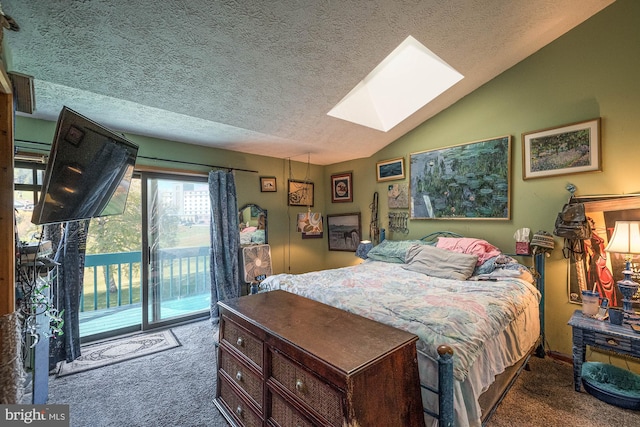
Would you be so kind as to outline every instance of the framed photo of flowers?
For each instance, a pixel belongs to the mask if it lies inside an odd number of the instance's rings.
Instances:
[[[590,120],[522,134],[523,160],[523,179],[529,179],[584,172],[601,171],[602,167],[600,136],[600,126],[601,118]]]

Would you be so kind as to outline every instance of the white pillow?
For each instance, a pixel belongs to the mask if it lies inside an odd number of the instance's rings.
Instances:
[[[478,259],[478,255],[454,252],[427,245],[413,245],[407,250],[403,267],[408,270],[419,272],[430,276],[448,279],[459,280],[466,280],[472,275]]]

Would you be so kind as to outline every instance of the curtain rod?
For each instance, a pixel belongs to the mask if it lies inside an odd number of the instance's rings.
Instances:
[[[190,165],[205,166],[213,168],[232,170],[246,172],[255,173],[259,173],[258,171],[232,167],[224,166],[213,165],[201,163],[183,161],[167,159],[139,155],[136,157],[150,160],[163,161],[173,163],[188,164]],[[51,146],[51,144],[40,142],[16,139],[13,141],[18,142],[41,145]]]

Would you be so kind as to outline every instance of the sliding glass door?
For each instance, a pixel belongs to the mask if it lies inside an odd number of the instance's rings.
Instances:
[[[201,315],[209,310],[210,298],[209,250],[210,244],[210,201],[206,178],[200,179],[162,176],[158,175],[143,176],[144,194],[143,203],[146,207],[146,214],[143,219],[144,230],[143,247],[149,248],[144,253],[146,287],[144,289],[143,326],[151,327]]]

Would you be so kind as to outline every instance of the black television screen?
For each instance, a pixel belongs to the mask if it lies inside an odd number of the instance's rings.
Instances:
[[[123,214],[138,150],[138,146],[91,120],[64,106],[58,118],[55,134],[43,180],[43,185],[39,200],[34,209],[31,223],[44,224],[71,221],[109,215]]]

